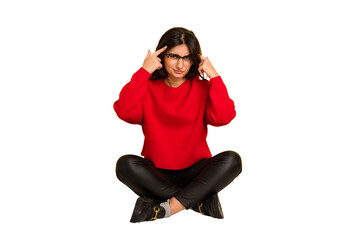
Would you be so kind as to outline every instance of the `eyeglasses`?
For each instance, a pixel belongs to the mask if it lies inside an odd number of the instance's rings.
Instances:
[[[192,62],[191,57],[190,55],[184,56],[182,57],[176,54],[173,54],[169,53],[171,54],[166,54],[166,57],[172,61],[175,62],[175,61],[177,62],[181,59],[183,59],[184,64],[191,64]]]

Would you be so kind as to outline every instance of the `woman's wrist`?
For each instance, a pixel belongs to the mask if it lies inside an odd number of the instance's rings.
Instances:
[[[150,74],[151,74],[153,73],[149,71],[146,67],[142,66],[141,68],[142,68]]]
[[[214,78],[219,76],[219,75],[216,71],[215,73],[213,73],[210,75],[207,76],[211,79],[212,78]]]
[[[212,79],[210,78],[214,78],[218,76],[219,76],[219,75],[215,69],[214,68],[211,72],[207,73],[206,73],[209,78]]]

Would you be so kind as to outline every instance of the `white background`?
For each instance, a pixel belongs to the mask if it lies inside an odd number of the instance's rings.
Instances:
[[[0,173],[1,195],[0,201],[1,239],[125,239],[144,239],[148,238],[191,239],[360,239],[359,159],[360,131],[359,122],[360,10],[355,1],[322,1],[318,0],[286,1],[186,1],[22,1],[10,0],[0,2],[0,78],[1,132]],[[122,88],[141,65],[148,49],[154,50],[162,34],[170,27],[181,26],[194,31],[200,41],[204,56],[208,56],[222,77],[236,106],[237,116],[229,125],[220,128],[210,127],[208,141],[213,154],[230,149],[239,152],[243,160],[243,172],[235,181],[219,194],[225,215],[225,220],[217,220],[188,211],[184,211],[166,220],[137,224],[128,223],[137,196],[117,180],[114,170],[117,159],[127,153],[140,154],[143,138],[140,126],[129,125],[117,118],[111,106]]]

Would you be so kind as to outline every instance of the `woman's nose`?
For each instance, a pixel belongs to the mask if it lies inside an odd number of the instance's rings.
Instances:
[[[184,64],[183,60],[184,61],[185,60],[181,58],[179,59],[178,60],[176,65],[178,68],[182,68]]]

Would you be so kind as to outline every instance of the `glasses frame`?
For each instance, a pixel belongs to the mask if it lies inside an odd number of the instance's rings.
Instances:
[[[182,57],[176,54],[171,53],[168,53],[164,55],[168,58],[173,57],[175,57],[177,62],[178,61],[181,59],[183,59],[184,63],[186,62],[188,63],[192,63],[191,55],[187,55]]]

